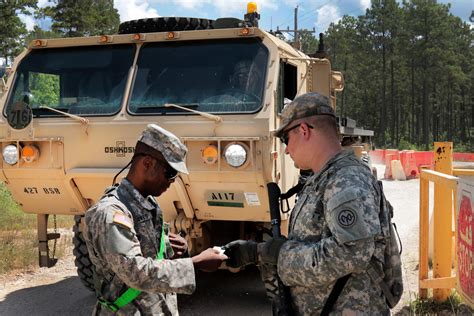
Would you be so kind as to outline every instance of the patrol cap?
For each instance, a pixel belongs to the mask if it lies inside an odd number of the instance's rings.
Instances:
[[[290,123],[298,119],[299,119],[316,115],[329,115],[335,117],[334,111],[330,104],[329,98],[325,96],[315,92],[310,92],[297,97],[291,102],[285,106],[281,114],[281,124],[279,128],[270,133],[275,137],[280,137],[282,133],[286,130]]]
[[[179,138],[172,133],[155,124],[149,124],[139,137],[138,141],[141,142],[158,151],[162,154],[171,167],[180,172],[187,174],[189,173],[185,164],[185,158],[187,151],[186,147],[179,139]]]

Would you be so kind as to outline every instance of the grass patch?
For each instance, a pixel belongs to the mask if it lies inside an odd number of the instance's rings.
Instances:
[[[27,271],[36,268],[38,264],[37,218],[36,214],[26,214],[14,200],[4,183],[0,183],[0,275],[13,270],[20,270]],[[65,255],[66,249],[70,248],[72,244],[70,236],[63,236],[56,242],[56,248],[55,257],[60,258]],[[56,219],[57,229],[64,228],[70,230],[74,224],[74,220],[73,216],[65,215],[58,215]],[[48,225],[49,232],[54,232],[54,219],[50,214]],[[48,241],[51,254],[54,246],[54,241]]]
[[[454,289],[446,302],[440,303],[435,302],[432,298],[422,300],[418,297],[411,301],[409,305],[403,308],[397,315],[473,315],[474,311],[467,305],[463,303],[462,298]]]

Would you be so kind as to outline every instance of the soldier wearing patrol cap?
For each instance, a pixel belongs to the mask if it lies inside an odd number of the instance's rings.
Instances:
[[[339,138],[335,114],[327,97],[316,93],[308,93],[298,97],[284,108],[281,115],[281,126],[272,134],[286,144],[286,153],[290,155],[297,167],[304,170],[310,169],[315,173],[306,181],[290,217],[288,241],[285,237],[275,237],[263,243],[257,244],[251,241],[235,241],[228,244],[226,253],[229,257],[228,266],[237,267],[253,264],[276,265],[279,277],[285,285],[289,287],[292,307],[296,315],[345,314],[383,315],[390,313],[381,289],[371,281],[366,271],[373,256],[380,268],[384,259],[384,245],[379,218],[380,196],[376,188],[377,183],[369,168],[349,151],[342,151]],[[340,278],[339,285],[334,286]]]
[[[129,173],[119,184],[107,189],[103,197],[86,212],[84,236],[90,257],[95,268],[94,283],[98,301],[94,310],[94,315],[178,315],[176,293],[191,294],[195,288],[195,268],[207,271],[216,270],[227,257],[211,248],[192,258],[182,258],[188,248],[184,238],[168,232],[164,225],[162,212],[153,196],[158,196],[165,192],[180,172],[188,174],[185,162],[186,148],[174,134],[154,124],[149,124],[137,141]]]

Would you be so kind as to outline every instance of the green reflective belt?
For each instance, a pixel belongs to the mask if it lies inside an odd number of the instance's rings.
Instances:
[[[129,288],[112,303],[100,298],[98,300],[101,304],[114,312],[133,301],[141,292],[141,291],[133,288]],[[164,226],[164,222],[162,225],[162,231],[159,251],[156,257],[157,260],[162,260],[164,257],[165,241]]]

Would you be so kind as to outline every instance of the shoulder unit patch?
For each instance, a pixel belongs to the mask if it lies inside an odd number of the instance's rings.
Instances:
[[[122,212],[116,211],[115,211],[113,215],[113,222],[129,229],[132,229],[133,225],[132,220],[124,214]]]
[[[344,209],[340,211],[337,218],[339,225],[343,227],[349,227],[353,226],[357,219],[357,217],[356,213],[349,209]]]

